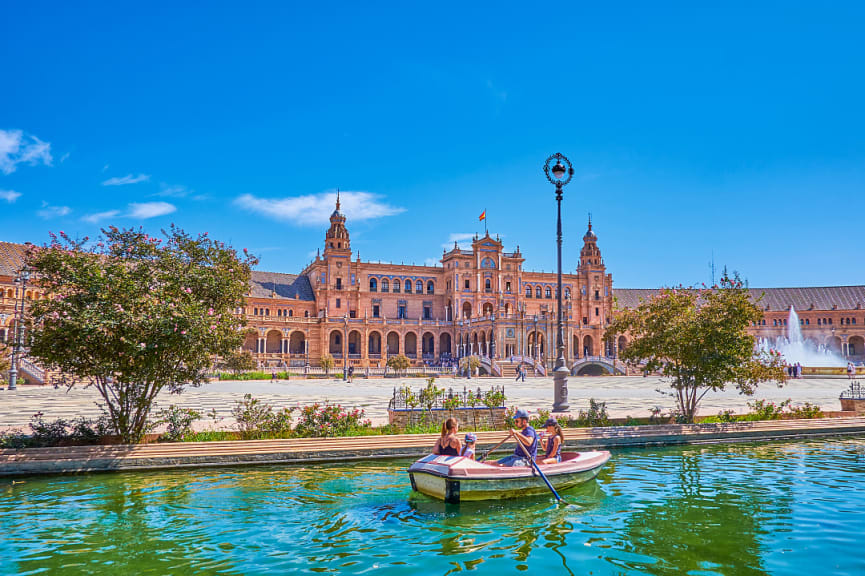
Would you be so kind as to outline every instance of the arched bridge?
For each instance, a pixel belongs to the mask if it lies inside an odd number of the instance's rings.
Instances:
[[[624,363],[614,358],[599,356],[589,356],[575,360],[571,366],[571,375],[576,376],[583,375],[594,376],[607,374],[614,375],[627,375],[627,369]]]

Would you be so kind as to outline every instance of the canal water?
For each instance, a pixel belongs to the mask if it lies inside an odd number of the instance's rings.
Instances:
[[[0,574],[339,574],[451,574],[464,571],[502,576],[523,571],[533,574],[859,575],[865,574],[865,439],[815,441],[618,450],[595,481],[563,493],[572,505],[558,508],[550,498],[447,505],[411,493],[404,460],[331,465],[209,469],[0,480]]]

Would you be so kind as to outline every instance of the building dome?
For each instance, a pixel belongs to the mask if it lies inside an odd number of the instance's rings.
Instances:
[[[593,232],[592,227],[591,219],[589,219],[588,225],[588,229],[586,233],[583,238],[585,242],[592,241],[596,241],[597,237],[595,233]]]

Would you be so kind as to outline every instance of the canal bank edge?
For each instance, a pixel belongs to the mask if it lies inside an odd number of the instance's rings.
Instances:
[[[0,478],[47,474],[69,474],[90,472],[135,471],[203,467],[342,462],[348,460],[410,458],[428,454],[438,435],[420,435],[367,436],[339,438],[307,438],[276,440],[63,447],[0,450]],[[568,449],[589,449],[776,440],[797,438],[854,435],[865,435],[865,417],[835,418],[679,425],[678,424],[567,429],[565,445]],[[478,432],[478,454],[493,447],[503,438],[504,431]]]

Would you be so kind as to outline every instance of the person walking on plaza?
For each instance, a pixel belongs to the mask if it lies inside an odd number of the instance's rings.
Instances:
[[[352,383],[353,379],[354,367],[349,365],[347,373],[347,377],[348,383]]]
[[[852,362],[848,362],[847,369],[848,380],[852,380],[855,376],[856,371],[854,366]]]
[[[522,364],[521,364],[516,367],[515,372],[516,374],[515,381],[520,381],[522,374]]]
[[[522,382],[525,382],[526,374],[527,370],[524,364],[520,364],[520,375]]]

